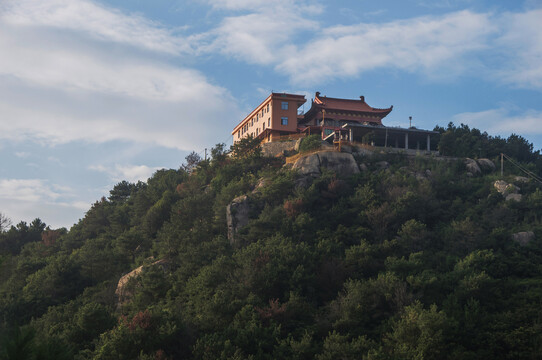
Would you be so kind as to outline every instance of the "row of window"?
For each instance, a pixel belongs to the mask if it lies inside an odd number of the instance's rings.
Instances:
[[[238,138],[238,139],[247,132],[248,132],[248,124],[241,129],[241,130],[237,132]],[[281,117],[281,125],[286,126],[288,125],[288,117]],[[258,127],[257,129],[256,127],[256,136],[258,136],[260,132]],[[265,129],[265,121],[262,125],[262,133]],[[268,119],[268,127],[270,127],[270,119]],[[254,136],[254,132],[252,132],[251,135]]]
[[[268,106],[263,107],[261,111],[257,113],[255,117],[254,117],[242,127],[240,131],[237,131],[238,139],[243,135],[249,131],[249,127],[253,127],[255,122],[257,123],[259,119],[263,117],[265,113],[269,113],[271,104],[270,103],[266,105]],[[290,103],[282,101],[281,104],[281,110],[288,110]],[[288,117],[281,117],[281,125],[285,126],[288,125]],[[265,121],[262,125],[262,131],[266,130],[265,129]],[[260,135],[259,134],[259,128],[256,129],[256,136]],[[268,117],[268,127],[270,127],[270,120]],[[254,132],[252,132],[251,135],[254,136]]]

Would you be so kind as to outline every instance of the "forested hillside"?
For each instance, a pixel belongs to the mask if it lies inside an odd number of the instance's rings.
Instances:
[[[504,179],[500,175],[500,152],[505,153],[534,174],[542,177],[542,156],[523,138],[513,135],[506,139],[492,137],[475,129],[451,124],[446,128],[439,128],[441,153],[455,158],[354,152],[355,161],[362,166],[359,174],[343,177],[325,169],[316,177],[304,177],[279,158],[263,158],[254,140],[241,141],[227,155],[223,144],[214,147],[211,159],[204,162],[193,153],[178,170],[158,170],[146,183],[121,182],[89,209],[84,218],[70,229],[51,229],[39,219],[0,230],[0,359],[422,359],[538,359],[542,353],[542,186],[506,161]],[[250,205],[248,224],[237,231],[233,244],[228,238],[226,206],[243,194]],[[469,172],[464,157],[491,159],[498,168],[482,167],[480,173]],[[504,190],[494,185],[499,179],[506,183]],[[118,288],[120,278],[136,269]]]

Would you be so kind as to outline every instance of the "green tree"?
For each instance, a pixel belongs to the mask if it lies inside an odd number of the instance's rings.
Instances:
[[[385,340],[386,350],[393,358],[406,359],[419,359],[436,360],[448,358],[452,342],[448,335],[451,324],[445,313],[441,311],[437,311],[437,305],[431,305],[428,309],[424,309],[422,304],[417,301],[412,305],[405,307],[401,317],[392,324],[392,331]]]

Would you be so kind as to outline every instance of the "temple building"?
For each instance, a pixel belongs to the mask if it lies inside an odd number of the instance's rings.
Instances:
[[[393,110],[393,106],[386,108],[374,108],[367,104],[363,95],[358,99],[345,99],[326,97],[317,92],[311,103],[310,109],[304,114],[298,110],[306,101],[304,95],[273,93],[234,128],[232,134],[236,142],[244,137],[251,136],[261,138],[263,142],[277,141],[282,139],[315,134],[321,135],[322,140],[333,142],[346,142],[359,143],[373,146],[388,147],[411,150],[424,150],[429,151],[436,150],[436,140],[431,145],[431,137],[439,133],[432,131],[412,128],[386,127],[381,121]]]

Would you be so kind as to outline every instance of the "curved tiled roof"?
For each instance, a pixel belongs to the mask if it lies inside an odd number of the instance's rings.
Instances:
[[[370,107],[367,103],[362,95],[359,100],[355,99],[347,99],[333,98],[324,96],[320,96],[320,92],[316,92],[315,97],[313,104],[322,109],[329,109],[349,111],[354,111],[370,113],[376,113],[381,114],[386,113],[386,116],[393,109],[393,105],[392,107],[384,109]]]

